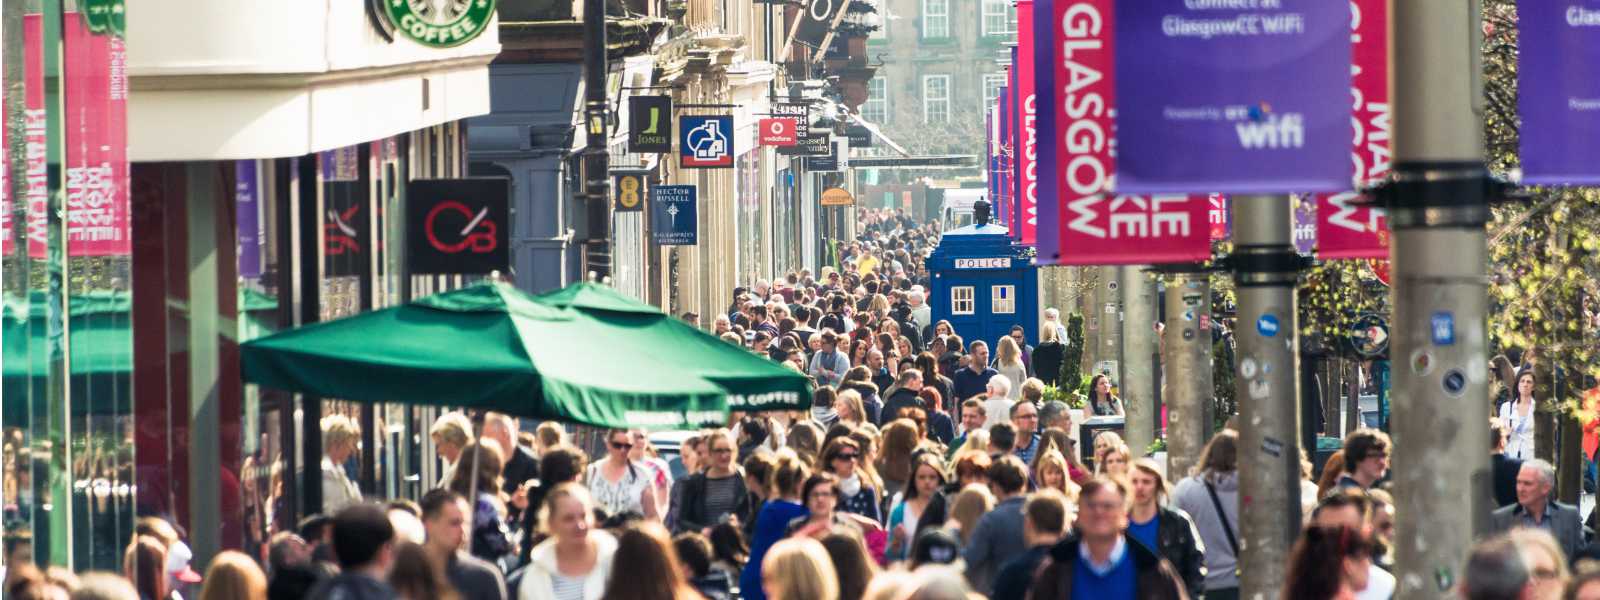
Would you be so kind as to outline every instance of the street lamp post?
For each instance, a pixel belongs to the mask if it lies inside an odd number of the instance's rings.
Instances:
[[[1232,197],[1235,248],[1230,260],[1234,267],[1238,301],[1237,354],[1235,369],[1240,422],[1238,451],[1239,493],[1240,598],[1273,598],[1282,587],[1291,546],[1300,526],[1300,486],[1295,283],[1303,260],[1293,248],[1289,197],[1278,195],[1244,195]]]
[[[1388,207],[1388,223],[1392,230],[1394,396],[1393,421],[1398,598],[1448,598],[1475,533],[1485,531],[1489,512],[1487,432],[1486,235],[1488,198],[1500,192],[1486,170],[1481,123],[1480,1],[1439,3],[1391,2],[1394,176],[1378,196]]]

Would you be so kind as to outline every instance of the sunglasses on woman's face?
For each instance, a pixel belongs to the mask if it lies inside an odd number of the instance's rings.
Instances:
[[[631,450],[633,446],[633,443],[619,442],[611,442],[610,444],[611,448],[619,450]]]
[[[854,461],[858,459],[860,455],[856,453],[843,453],[836,455],[835,460],[843,460]]]

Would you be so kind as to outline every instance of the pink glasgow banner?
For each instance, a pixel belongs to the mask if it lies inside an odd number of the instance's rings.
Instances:
[[[1084,265],[1145,264],[1197,261],[1210,257],[1209,197],[1205,195],[1106,195],[1115,171],[1114,121],[1116,114],[1113,0],[1034,0],[1035,59],[1046,67],[1034,71],[1038,127],[1050,140],[1038,146],[1038,163],[1056,166],[1038,179],[1038,204],[1051,204],[1056,216],[1043,221],[1039,241],[1038,264]]]
[[[114,36],[92,34],[80,13],[65,14],[63,67],[65,74],[65,182],[68,255],[73,256],[105,256],[126,255],[131,252],[129,177],[126,125],[126,53],[123,40]],[[44,257],[47,237],[46,197],[33,198],[30,185],[29,254],[36,258]],[[43,98],[33,105],[34,93],[29,89],[30,159],[32,142],[32,111],[39,106],[41,122]],[[40,159],[43,163],[43,127],[39,129]]]
[[[1037,123],[1034,65],[1035,60],[1033,26],[1034,0],[1018,0],[1017,6],[1018,20],[1018,39],[1015,86],[1020,125],[1017,137],[1019,144],[1015,166],[1019,182],[1017,231],[1020,244],[1035,245],[1037,237],[1038,208]]]
[[[26,149],[26,189],[22,201],[25,207],[25,235],[30,256],[37,258],[44,256],[48,233],[46,210],[48,203],[47,124],[45,109],[42,45],[43,41],[42,16],[37,14],[24,15],[24,130]]]
[[[1201,261],[1210,258],[1209,196],[1199,195],[1157,195],[1093,195],[1071,202],[1064,216],[1063,253],[1061,264],[1083,265],[1154,264]]]
[[[1391,124],[1387,82],[1387,0],[1351,0],[1352,20],[1351,48],[1353,148],[1352,159],[1358,185],[1388,175],[1391,160],[1390,145]],[[1322,259],[1388,258],[1385,216],[1381,208],[1358,205],[1356,193],[1317,194],[1317,254]]]

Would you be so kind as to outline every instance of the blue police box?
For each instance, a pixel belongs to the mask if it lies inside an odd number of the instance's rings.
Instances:
[[[1039,324],[1037,267],[1033,266],[1030,247],[1014,243],[1005,227],[987,222],[987,202],[980,201],[974,224],[944,232],[939,245],[925,261],[931,277],[930,302],[933,323],[947,319],[965,343],[983,339],[990,347],[990,357],[994,356],[996,342],[1016,325],[1023,326],[1029,345],[1037,345]]]

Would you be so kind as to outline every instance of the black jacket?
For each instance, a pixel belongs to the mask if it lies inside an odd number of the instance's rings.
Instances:
[[[1046,342],[1034,349],[1031,357],[1034,376],[1047,385],[1056,385],[1060,376],[1060,370],[1064,355],[1064,346],[1058,342]]]
[[[1509,457],[1503,454],[1493,454],[1491,458],[1491,467],[1493,486],[1493,495],[1496,508],[1507,506],[1517,502],[1516,491],[1516,479],[1522,464],[1521,460]]]
[[[1188,515],[1177,509],[1161,508],[1157,514],[1157,546],[1156,551],[1174,567],[1192,597],[1199,597],[1204,585],[1204,550],[1194,524]]]
[[[707,484],[707,476],[704,472],[691,475],[681,482],[682,490],[675,528],[676,533],[698,532],[702,529],[716,524],[724,515],[707,514],[705,500]],[[747,491],[743,477],[736,472],[730,476],[735,480],[735,506],[731,514],[738,515],[740,519],[744,519],[752,498]]]
[[[1187,600],[1189,597],[1179,576],[1171,564],[1130,535],[1124,534],[1128,554],[1125,559],[1134,561],[1136,581],[1135,600]],[[1028,597],[1035,600],[1074,599],[1072,593],[1074,571],[1079,563],[1079,545],[1082,539],[1075,532],[1051,548],[1040,568]]]
[[[531,452],[521,446],[517,446],[503,469],[503,491],[508,495],[514,494],[516,490],[526,482],[538,478],[538,461]],[[521,511],[512,506],[508,506],[508,520],[512,522],[521,521]]]
[[[906,388],[897,388],[886,400],[881,412],[882,423],[879,423],[880,427],[885,423],[890,422],[898,418],[900,409],[912,407],[928,410],[917,393]]]

